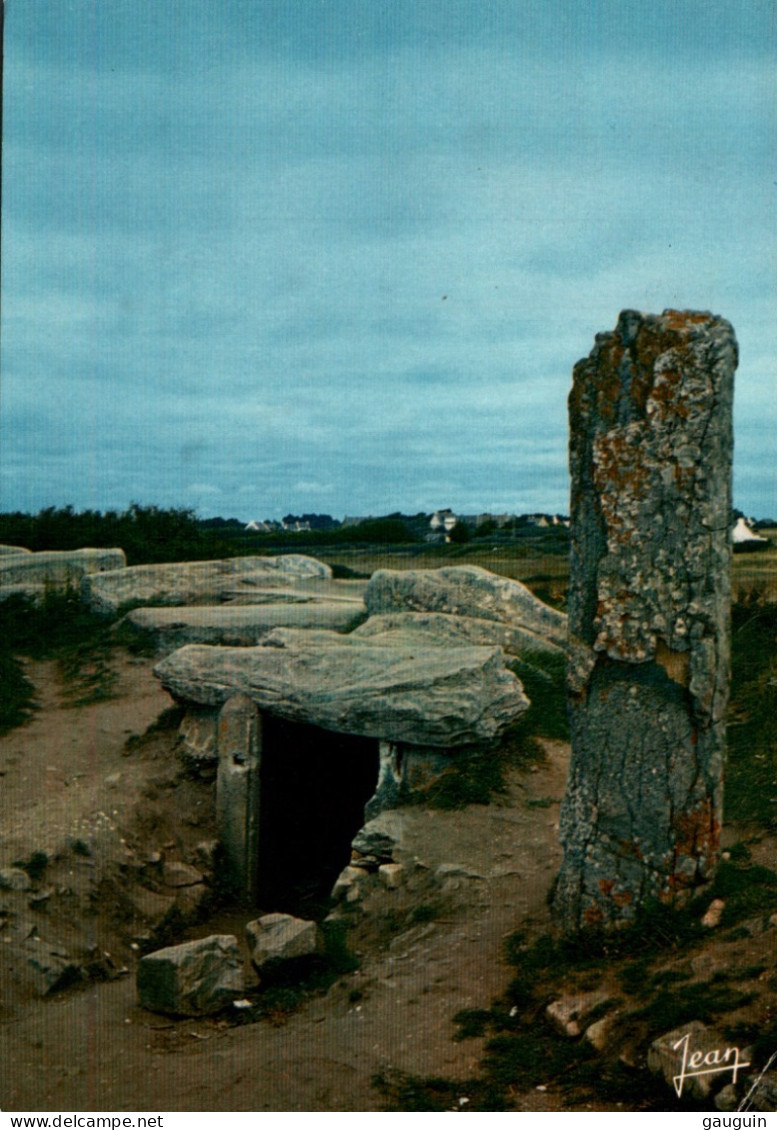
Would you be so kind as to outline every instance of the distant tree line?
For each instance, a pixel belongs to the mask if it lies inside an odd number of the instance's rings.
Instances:
[[[233,555],[233,543],[225,540],[220,531],[207,528],[197,518],[193,510],[184,508],[163,508],[133,503],[127,510],[102,512],[94,510],[75,511],[72,506],[47,508],[34,515],[17,512],[0,514],[0,543],[23,546],[34,551],[118,547],[124,550],[129,564],[153,563],[214,558]]]

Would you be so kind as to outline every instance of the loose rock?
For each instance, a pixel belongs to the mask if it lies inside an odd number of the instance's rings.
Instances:
[[[137,972],[137,990],[141,1006],[152,1011],[175,1015],[197,1016],[215,1013],[231,1004],[232,1000],[244,993],[244,973],[236,938],[230,935],[214,935],[206,938],[159,950],[141,957]]]
[[[247,924],[246,935],[253,964],[258,971],[270,961],[285,960],[311,955],[320,952],[323,944],[318,926],[314,921],[300,919],[287,914],[275,913],[266,915]]]

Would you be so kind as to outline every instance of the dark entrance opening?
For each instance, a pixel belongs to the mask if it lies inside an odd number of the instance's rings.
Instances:
[[[264,911],[281,911],[314,917],[323,909],[339,872],[350,862],[350,842],[364,822],[364,805],[376,790],[379,762],[378,740],[334,733],[311,726],[292,723],[264,715],[262,739],[258,876],[258,903]]]

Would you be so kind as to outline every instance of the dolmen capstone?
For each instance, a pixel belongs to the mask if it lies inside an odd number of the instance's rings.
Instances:
[[[232,648],[191,645],[181,648],[156,665],[153,672],[175,699],[182,703],[219,708],[235,693],[242,693],[263,710],[289,721],[316,726],[325,730],[423,746],[452,747],[490,742],[525,711],[529,704],[515,675],[507,669],[500,648],[464,646],[458,648],[386,645],[327,631],[277,629],[266,638],[264,645],[251,648]]]
[[[243,557],[221,560],[139,565],[85,579],[81,590],[83,602],[95,614],[113,616],[125,605],[136,607],[148,605],[161,606],[212,605],[227,603],[259,604],[283,599],[276,591],[310,582],[331,580],[332,572],[329,566],[308,556],[294,554],[274,557]]]

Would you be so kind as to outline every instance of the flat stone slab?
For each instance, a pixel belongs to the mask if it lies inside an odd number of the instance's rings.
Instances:
[[[32,551],[25,547],[21,547],[4,544],[0,544],[0,557],[21,554],[30,554]]]
[[[546,636],[528,629],[491,620],[433,612],[399,612],[371,616],[352,633],[360,639],[377,643],[389,643],[400,640],[409,644],[414,638],[419,643],[440,647],[461,646],[499,646],[507,653],[530,660],[551,656],[562,657],[565,653],[563,648]]]
[[[83,548],[71,551],[46,551],[31,553],[20,552],[0,557],[0,587],[19,584],[41,584],[61,587],[70,584],[77,586],[85,576],[110,571],[124,571],[126,560],[123,550],[117,548],[105,549]]]
[[[366,614],[363,602],[357,598],[326,600],[304,593],[293,593],[299,600],[252,605],[191,606],[183,607],[146,607],[129,612],[119,623],[132,629],[152,633],[158,652],[168,653],[180,647],[193,643],[227,646],[255,646],[273,629],[280,627],[329,629],[338,632],[347,632],[357,626]]]
[[[517,581],[494,574],[478,566],[455,566],[429,570],[377,570],[365,589],[365,604],[370,615],[401,612],[436,612],[503,623],[529,630],[563,647],[567,637],[567,617],[538,599],[527,587]]]
[[[239,690],[248,696],[260,709],[291,721],[314,725],[327,730],[425,746],[456,747],[490,742],[519,717],[530,705],[517,678],[505,666],[504,654],[499,648],[473,647],[380,646],[334,632],[280,629],[270,634],[267,645],[250,648],[217,648],[200,645],[185,646],[155,665],[154,674],[178,701],[218,707]]]
[[[157,564],[133,566],[84,581],[81,590],[83,600],[94,613],[113,616],[123,605],[155,605],[178,606],[229,603],[267,603],[266,589],[276,587],[293,587],[301,582],[330,581],[332,577],[331,567],[305,555],[292,554],[273,557],[244,557],[222,560]]]

